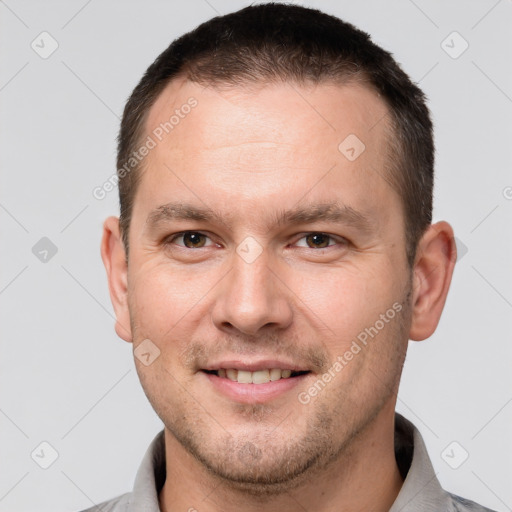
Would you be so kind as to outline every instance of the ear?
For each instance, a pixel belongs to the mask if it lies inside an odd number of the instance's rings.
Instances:
[[[413,272],[414,277],[412,305],[412,320],[409,336],[411,340],[420,341],[429,337],[433,334],[439,322],[444,306],[450,285],[456,260],[456,247],[452,227],[446,222],[442,221],[435,224],[430,225],[419,242]]]
[[[110,217],[105,220],[103,227],[103,235],[101,245],[101,256],[106,270],[111,300],[115,312],[116,318],[115,330],[119,337],[128,342],[132,342],[132,337],[128,304],[127,269],[127,264],[124,247],[120,231],[119,220],[117,217]]]

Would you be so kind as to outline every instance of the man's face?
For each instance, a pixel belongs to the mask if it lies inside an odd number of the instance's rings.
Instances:
[[[134,350],[146,339],[159,348],[161,354],[148,367],[136,360],[138,373],[149,400],[168,429],[180,444],[213,472],[238,483],[282,483],[336,458],[364,428],[384,415],[390,419],[408,338],[410,273],[406,260],[404,222],[400,198],[385,179],[387,108],[374,92],[357,85],[321,85],[310,87],[287,84],[218,90],[177,79],[164,90],[148,115],[146,130],[157,143],[143,162],[145,170],[136,195],[129,234],[128,299]],[[159,142],[153,132],[179,109],[180,119]],[[192,96],[198,103],[193,109],[182,108]]]

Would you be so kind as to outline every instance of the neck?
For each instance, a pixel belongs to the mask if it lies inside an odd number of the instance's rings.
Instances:
[[[204,467],[183,448],[166,428],[165,435],[167,479],[159,495],[160,511],[183,510],[201,512],[237,511],[242,509],[248,512],[295,512],[299,508],[321,512],[389,511],[399,492],[403,482],[397,466],[394,450],[394,410],[383,410],[371,425],[361,432],[339,456],[327,466],[307,475],[291,489],[271,495],[258,495],[230,487],[229,483],[212,476]]]

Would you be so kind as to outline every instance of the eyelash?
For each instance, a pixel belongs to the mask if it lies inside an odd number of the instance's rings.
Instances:
[[[315,249],[313,250],[318,251],[327,249],[336,245],[348,245],[349,241],[342,237],[337,237],[333,235],[326,233],[318,231],[313,231],[306,233],[298,239],[297,239],[295,243],[301,240],[306,238],[311,235],[318,235],[327,236],[331,241],[338,242],[324,247],[317,248],[301,246],[303,248]],[[205,236],[213,242],[207,234],[200,231],[193,231],[189,230],[187,231],[183,231],[172,235],[164,240],[164,245],[169,245],[175,242],[175,240],[182,237],[187,234],[197,234]],[[187,247],[184,245],[177,245],[184,249],[194,250],[194,248]],[[201,249],[212,246],[217,244],[213,243],[208,246],[199,247],[196,249]]]

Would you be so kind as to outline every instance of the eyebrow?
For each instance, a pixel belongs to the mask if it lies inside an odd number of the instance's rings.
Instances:
[[[291,224],[307,224],[322,221],[351,226],[365,232],[370,232],[373,224],[369,216],[347,205],[342,204],[338,202],[331,202],[327,203],[313,204],[295,208],[291,210],[283,210],[273,218],[276,225]]]
[[[151,212],[147,217],[146,224],[149,228],[156,228],[160,224],[174,220],[214,221],[215,223],[226,224],[221,215],[220,215],[210,208],[194,206],[186,203],[169,203],[160,206]]]
[[[267,229],[284,225],[309,224],[322,221],[346,225],[367,233],[371,231],[375,224],[368,215],[340,202],[329,202],[325,203],[318,203],[295,207],[290,210],[281,210],[272,216],[271,222],[266,225]],[[146,221],[147,228],[151,230],[156,229],[162,224],[176,220],[190,220],[216,223],[229,227],[229,217],[226,221],[224,216],[208,207],[199,206],[178,202],[172,202],[158,207],[149,214]]]

